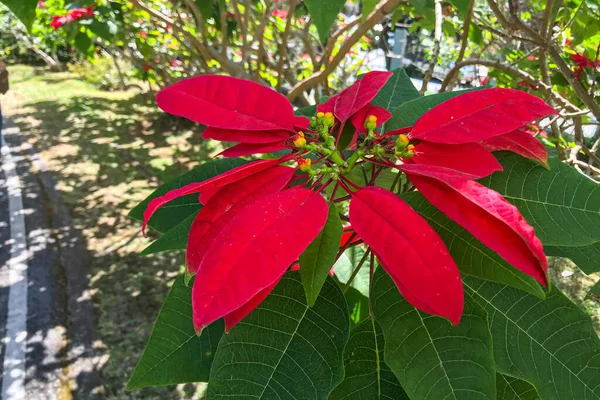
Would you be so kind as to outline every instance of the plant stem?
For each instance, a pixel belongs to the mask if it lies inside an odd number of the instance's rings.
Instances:
[[[335,264],[339,258],[343,254],[345,250],[347,250],[354,239],[356,238],[357,234],[356,232],[353,232],[344,245],[339,250],[337,255],[336,256],[334,263]]]
[[[344,294],[350,286],[353,281],[364,263],[371,252],[371,251],[370,247],[364,254],[362,258],[357,266],[353,271],[350,277],[346,283],[343,289]]]
[[[372,283],[374,272],[374,254],[371,254],[370,261],[369,282],[369,294],[368,299],[369,309],[369,313],[371,317],[374,317],[372,306],[371,297],[371,291]]]

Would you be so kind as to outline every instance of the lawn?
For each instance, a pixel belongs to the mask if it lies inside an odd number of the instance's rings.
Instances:
[[[59,188],[72,213],[77,228],[83,232],[90,255],[91,286],[97,311],[98,347],[103,360],[101,372],[104,382],[104,397],[110,399],[158,399],[201,398],[201,390],[192,385],[142,390],[134,393],[124,392],[125,385],[149,334],[155,317],[173,279],[181,270],[184,258],[158,254],[144,258],[137,255],[149,242],[140,235],[140,224],[126,217],[127,211],[159,184],[216,155],[221,149],[215,142],[203,142],[195,125],[166,115],[155,107],[153,96],[140,95],[138,90],[110,92],[101,91],[69,73],[52,73],[24,66],[12,66],[11,71],[11,90],[3,102],[3,109],[20,128],[27,141],[39,151],[60,183]],[[591,313],[598,328],[597,304],[584,299],[586,291],[597,278],[586,277],[566,260],[553,259],[552,275],[556,282]]]
[[[125,384],[137,361],[171,281],[180,271],[184,259],[157,255],[141,258],[136,254],[150,242],[141,236],[139,223],[126,217],[127,211],[159,184],[214,156],[220,149],[215,142],[204,142],[193,124],[166,115],[155,107],[153,96],[139,94],[138,90],[110,92],[101,91],[68,73],[51,73],[25,66],[14,66],[10,68],[11,90],[2,101],[3,110],[20,128],[27,141],[37,149],[56,177],[63,198],[72,211],[72,218],[85,237],[91,262],[91,286],[97,311],[98,347],[104,363],[101,370],[106,398],[122,399],[131,398],[190,398],[190,387],[148,389],[133,393],[124,392]]]

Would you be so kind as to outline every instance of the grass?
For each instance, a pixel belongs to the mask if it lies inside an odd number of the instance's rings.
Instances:
[[[158,185],[210,158],[221,150],[215,143],[203,141],[193,124],[164,114],[154,106],[153,96],[144,96],[135,91],[104,92],[80,80],[72,73],[52,73],[26,66],[10,66],[11,90],[2,100],[3,111],[19,126],[26,141],[35,146],[57,179],[61,193],[70,210],[75,224],[83,233],[91,261],[91,275],[90,284],[97,310],[98,348],[104,361],[100,372],[104,382],[102,398],[111,399],[167,399],[192,398],[197,388],[193,385],[147,389],[130,393],[125,391],[125,385],[142,351],[155,319],[173,278],[179,273],[184,260],[178,256],[155,255],[143,258],[136,255],[150,242],[140,236],[140,224],[126,217],[127,212]]]

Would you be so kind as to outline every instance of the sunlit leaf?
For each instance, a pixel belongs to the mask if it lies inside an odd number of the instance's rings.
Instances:
[[[192,382],[207,382],[216,349],[224,329],[222,320],[212,324],[204,330],[201,336],[197,336],[192,323],[191,288],[185,285],[183,277],[179,277],[174,283],[168,296],[159,314],[147,345],[127,385],[128,391],[148,386],[171,385]]]
[[[208,385],[208,400],[258,398],[278,398],[312,400],[326,400],[333,389],[343,378],[342,352],[348,339],[349,323],[345,300],[341,291],[331,277],[327,279],[314,306],[308,307],[299,272],[290,272],[284,276],[274,290],[259,306],[222,338],[216,353]]]

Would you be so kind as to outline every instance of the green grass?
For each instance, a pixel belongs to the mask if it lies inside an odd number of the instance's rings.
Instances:
[[[141,236],[139,223],[126,217],[126,213],[160,183],[166,181],[200,163],[209,159],[221,150],[215,143],[202,141],[196,126],[188,121],[166,115],[155,107],[153,96],[140,95],[137,90],[104,92],[80,80],[71,73],[52,73],[26,66],[10,66],[11,89],[7,96],[2,98],[3,111],[19,126],[23,135],[42,155],[59,182],[59,190],[71,209],[75,225],[83,232],[89,254],[91,277],[90,284],[98,316],[97,324],[100,340],[97,347],[105,362],[100,372],[104,380],[103,399],[167,399],[191,398],[196,386],[145,389],[131,393],[125,392],[126,383],[141,353],[172,279],[178,274],[183,263],[182,255],[157,255],[141,258],[136,254],[151,242]]]

